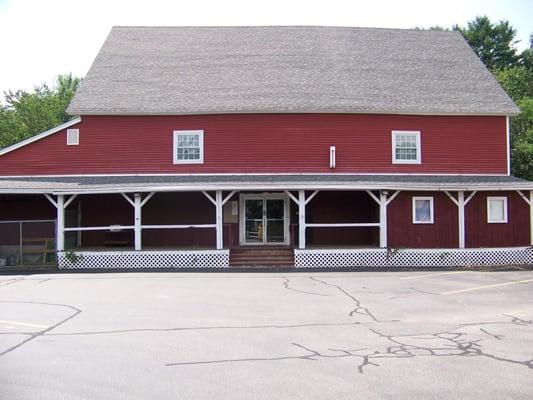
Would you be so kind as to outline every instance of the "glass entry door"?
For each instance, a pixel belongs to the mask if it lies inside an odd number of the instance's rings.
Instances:
[[[252,197],[254,198],[245,198],[243,206],[244,210],[244,244],[284,244],[286,240],[285,199],[281,198]]]

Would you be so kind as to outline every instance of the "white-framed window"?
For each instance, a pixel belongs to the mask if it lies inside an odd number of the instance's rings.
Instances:
[[[173,160],[174,164],[202,164],[204,159],[203,130],[175,130],[173,140]]]
[[[508,223],[507,202],[507,197],[495,197],[487,196],[487,223]]]
[[[420,131],[392,131],[392,160],[393,164],[421,164],[421,148]]]
[[[412,210],[413,224],[434,224],[434,206],[433,197],[412,197]]]
[[[71,146],[75,146],[79,145],[79,129],[67,129],[66,133],[67,135],[67,145]]]

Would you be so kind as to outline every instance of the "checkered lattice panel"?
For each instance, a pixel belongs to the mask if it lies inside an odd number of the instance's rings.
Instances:
[[[229,268],[229,250],[200,250],[198,251],[112,251],[92,252],[60,253],[58,257],[58,265],[59,269],[119,269],[160,268]]]
[[[360,266],[369,267],[457,267],[482,266],[527,265],[533,264],[533,247],[515,248],[467,249],[401,249],[397,250],[383,249],[345,249],[295,250],[295,267],[300,268],[356,267]]]

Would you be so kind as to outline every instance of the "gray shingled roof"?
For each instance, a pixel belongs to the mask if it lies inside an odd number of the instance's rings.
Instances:
[[[518,109],[475,55],[458,32],[449,32],[368,28],[325,27],[114,27],[110,33],[68,110],[72,114],[180,114],[310,112],[434,114],[516,114]]]
[[[49,193],[132,192],[196,190],[260,190],[307,189],[320,188],[326,190],[364,190],[368,189],[413,190],[533,190],[533,183],[513,176],[476,176],[456,175],[450,176],[428,175],[359,175],[355,174],[263,175],[205,175],[160,175],[102,176],[40,177],[0,177],[0,193]]]

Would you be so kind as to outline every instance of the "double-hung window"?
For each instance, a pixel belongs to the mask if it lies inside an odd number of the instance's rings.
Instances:
[[[174,164],[202,164],[204,159],[203,138],[203,130],[174,130],[173,151],[173,158]]]
[[[507,208],[507,197],[492,197],[488,196],[487,199],[487,223],[508,223]]]
[[[392,162],[395,164],[421,164],[421,150],[420,131],[392,131]]]
[[[412,209],[413,219],[413,224],[432,224],[434,221],[434,214],[433,197],[413,197]]]

